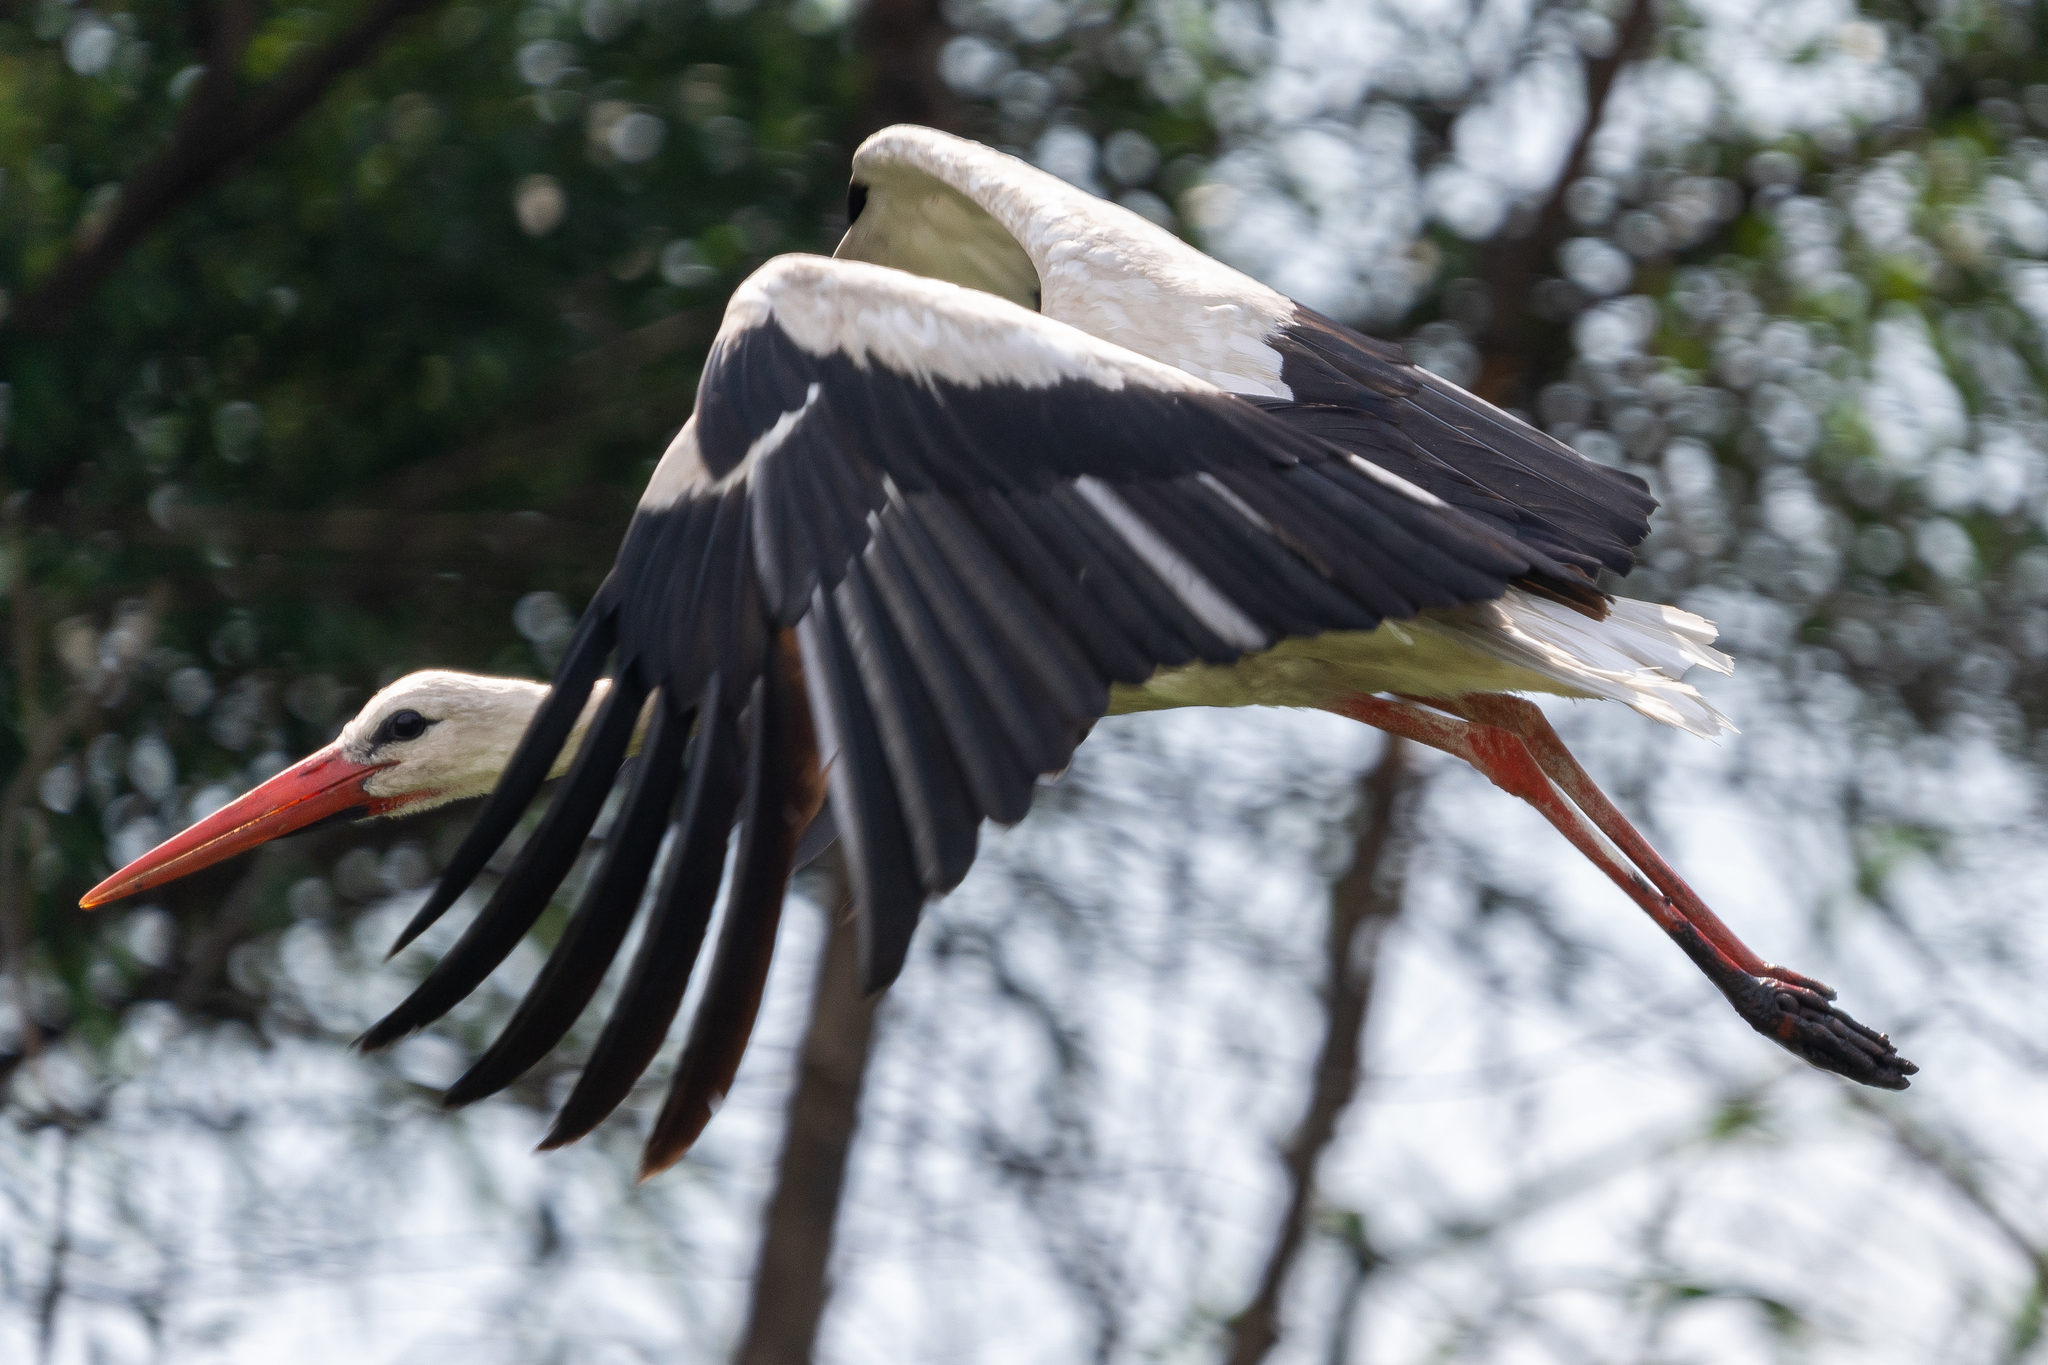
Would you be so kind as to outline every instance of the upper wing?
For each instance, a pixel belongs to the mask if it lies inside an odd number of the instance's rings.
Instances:
[[[1374,461],[1592,580],[1601,567],[1626,575],[1634,565],[1633,549],[1646,537],[1655,501],[1640,478],[1599,465],[1496,407],[1409,362],[1399,348],[1361,335],[1297,304],[1294,320],[1268,341],[1282,355],[1281,378],[1293,394],[1292,402],[1256,400],[1275,417]]]
[[[449,1093],[459,1103],[505,1085],[560,1039],[588,1001],[631,924],[666,829],[677,834],[621,999],[548,1141],[578,1137],[621,1100],[650,1060],[678,1006],[712,912],[732,826],[740,828],[738,866],[706,996],[647,1154],[657,1168],[686,1149],[729,1084],[757,1005],[796,837],[817,809],[820,753],[855,892],[867,985],[879,990],[899,971],[921,904],[965,875],[982,819],[1021,819],[1038,775],[1064,768],[1117,682],[1141,683],[1163,664],[1229,661],[1282,639],[1497,597],[1511,581],[1585,598],[1574,571],[1408,482],[1180,372],[988,295],[857,262],[785,256],[737,290],[703,373],[695,412],[667,453],[516,757],[406,938],[430,924],[474,878],[539,787],[609,656],[617,682],[552,805],[487,906],[409,1000],[365,1037],[374,1046],[424,1025],[478,985],[531,926],[566,873],[622,763],[637,715],[650,697],[657,713],[614,834],[548,964],[501,1039]]]
[[[1601,568],[1627,573],[1656,503],[1639,479],[1599,466],[1511,415],[1411,364],[1398,348],[1347,329],[1229,267],[1137,215],[992,148],[928,128],[900,125],[873,134],[854,155],[854,217],[837,254],[969,284],[1014,299],[1042,298],[1044,311],[1082,330],[1249,395],[1275,417],[1390,470],[1593,582]]]

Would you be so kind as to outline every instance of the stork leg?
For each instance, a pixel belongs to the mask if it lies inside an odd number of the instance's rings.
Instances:
[[[1473,764],[1498,786],[1528,802],[1649,915],[1717,987],[1752,1028],[1811,1064],[1872,1086],[1901,1090],[1918,1067],[1901,1057],[1885,1035],[1864,1026],[1831,1004],[1835,992],[1815,980],[1765,961],[1738,938],[1665,863],[1584,772],[1533,704],[1506,695],[1478,694],[1416,703],[1361,694],[1325,708],[1452,754]]]
[[[1522,698],[1503,694],[1471,694],[1437,703],[1475,723],[1505,730],[1516,736],[1546,775],[1663,895],[1693,927],[1745,973],[1802,987],[1832,1002],[1838,992],[1818,980],[1764,960],[1739,939],[1663,859],[1592,780],[1557,735],[1538,706]]]

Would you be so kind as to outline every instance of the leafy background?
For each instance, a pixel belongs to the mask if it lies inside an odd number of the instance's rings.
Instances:
[[[0,3],[0,575],[9,627],[0,679],[1,1354],[22,1360],[643,1360],[2016,1361],[2038,1357],[2048,1273],[2041,764],[2047,639],[2048,18],[2036,4],[1529,0],[617,0],[108,3]],[[545,675],[690,393],[725,294],[767,256],[836,241],[851,147],[901,117],[980,136],[1121,202],[1650,482],[1665,506],[1625,592],[1681,603],[1719,620],[1740,670],[1707,690],[1744,733],[1708,746],[1603,708],[1552,707],[1566,736],[1700,889],[1765,953],[1827,977],[1925,1069],[1905,1096],[1858,1093],[1761,1045],[1544,826],[1470,773],[1321,715],[1196,713],[1115,720],[925,924],[902,984],[874,1012],[835,990],[825,915],[790,915],[763,1025],[731,1102],[687,1164],[636,1187],[633,1114],[567,1153],[528,1154],[588,1035],[511,1093],[452,1117],[433,1098],[511,1009],[556,922],[437,1030],[371,1059],[345,1044],[424,970],[439,942],[379,961],[464,816],[306,836],[92,915],[75,898],[109,869],[320,743],[379,683],[426,664]],[[793,1194],[845,1166],[843,1197]]]

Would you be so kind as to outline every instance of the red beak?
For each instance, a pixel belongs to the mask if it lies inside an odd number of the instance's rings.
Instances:
[[[363,790],[365,780],[386,765],[355,763],[342,755],[337,744],[329,744],[161,844],[93,888],[79,903],[83,909],[142,892],[277,838],[327,819],[383,814],[405,803],[405,798],[377,798]]]

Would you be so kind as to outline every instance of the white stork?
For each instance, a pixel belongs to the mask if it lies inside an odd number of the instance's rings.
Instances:
[[[549,688],[449,673],[417,674],[386,689],[328,746],[122,870],[84,898],[87,906],[129,894],[319,819],[409,811],[490,790],[490,800],[399,944],[434,922],[471,883],[549,776],[567,777],[490,900],[410,997],[362,1039],[379,1047],[431,1023],[484,980],[538,918],[575,859],[629,752],[641,754],[619,820],[554,952],[498,1040],[447,1095],[457,1105],[501,1089],[558,1042],[593,996],[639,908],[666,831],[676,832],[639,948],[601,1035],[544,1146],[584,1135],[627,1096],[671,1025],[706,933],[735,827],[736,868],[706,990],[643,1160],[649,1172],[677,1160],[724,1098],[753,1022],[798,841],[823,805],[846,849],[869,990],[894,980],[924,903],[961,881],[983,821],[1014,822],[1103,714],[1193,705],[1318,706],[1458,755],[1539,810],[1673,938],[1753,1027],[1813,1064],[1871,1085],[1902,1089],[1915,1066],[1831,1004],[1832,990],[1754,954],[1687,888],[1586,776],[1524,693],[1608,699],[1703,736],[1727,724],[1681,677],[1691,665],[1728,671],[1706,620],[1601,592],[1597,572],[1627,573],[1655,502],[1641,485],[1199,252],[1142,218],[984,146],[919,127],[894,127],[855,154],[847,233],[833,258],[789,255],[765,263],[731,297],[688,420],[663,457]]]

